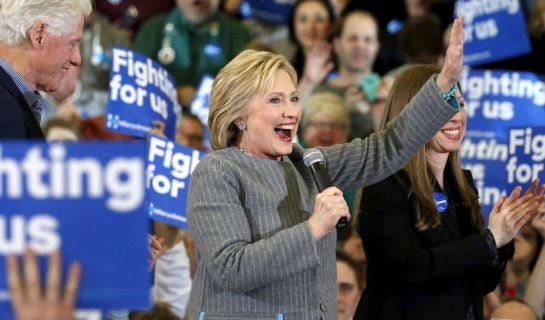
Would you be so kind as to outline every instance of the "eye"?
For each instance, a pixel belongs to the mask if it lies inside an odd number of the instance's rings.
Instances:
[[[300,99],[299,96],[294,96],[290,98],[290,101],[293,103],[299,103]]]
[[[269,102],[273,104],[279,104],[281,101],[281,99],[277,97],[274,97],[270,98]]]

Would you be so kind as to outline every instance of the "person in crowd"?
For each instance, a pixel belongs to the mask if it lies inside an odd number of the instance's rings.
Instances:
[[[328,42],[329,32],[335,21],[335,13],[328,0],[297,0],[293,6],[289,24],[290,38],[296,49],[294,57],[291,61],[299,77],[303,75],[308,56],[324,55],[330,58],[331,52],[331,46]],[[330,71],[333,67],[333,62],[328,61],[326,66]]]
[[[437,77],[432,77],[410,103],[403,114],[391,123],[386,130],[366,138],[314,151],[322,153],[334,186],[319,192],[309,169],[304,164],[302,147],[292,143],[301,117],[295,70],[283,56],[267,52],[245,50],[226,65],[218,74],[212,86],[209,119],[213,152],[203,157],[193,171],[188,196],[187,221],[197,246],[198,262],[188,307],[187,319],[281,319],[336,319],[337,313],[335,259],[333,255],[336,244],[335,226],[340,218],[350,216],[341,192],[372,184],[400,169],[459,109],[443,99],[442,94],[455,84],[462,68],[463,54],[462,18],[454,24],[451,42],[443,68]]]
[[[176,129],[176,133],[175,137],[177,142],[183,145],[202,151],[207,151],[207,148],[205,144],[205,128],[203,124],[197,116],[188,112],[183,112],[178,121],[178,125]]]
[[[358,307],[357,319],[483,319],[483,296],[496,288],[507,261],[513,256],[514,247],[512,240],[524,224],[533,219],[539,204],[543,199],[544,185],[538,188],[537,179],[525,194],[521,196],[521,187],[516,187],[508,197],[504,196],[498,200],[489,216],[488,227],[484,228],[484,221],[479,204],[475,186],[470,172],[461,168],[459,150],[466,129],[467,115],[462,108],[419,150],[403,169],[383,180],[363,189],[358,224],[358,230],[361,236],[367,258],[367,286]],[[432,65],[415,65],[400,74],[393,86],[387,106],[384,124],[402,114],[406,104],[426,83],[428,78],[440,70]],[[456,83],[445,96],[453,104],[463,105],[463,98]]]
[[[106,16],[113,23],[119,27],[125,29],[133,36],[145,22],[152,17],[159,14],[165,13],[175,7],[175,0],[157,0],[153,1],[147,0],[94,0],[95,6],[95,10]]]
[[[50,142],[57,141],[70,141],[72,142],[80,140],[80,132],[79,125],[75,122],[59,117],[50,118],[45,124],[43,130],[46,141]]]
[[[337,286],[338,312],[337,320],[352,320],[354,316],[358,302],[365,286],[364,269],[364,265],[362,265],[355,260],[348,254],[341,250],[337,249],[336,254]]]
[[[313,92],[328,91],[333,92],[344,98],[350,114],[351,121],[349,141],[356,137],[363,138],[374,132],[373,118],[370,112],[371,104],[375,102],[377,90],[380,83],[380,76],[373,72],[373,65],[376,59],[380,46],[378,38],[378,25],[376,19],[368,12],[361,10],[353,10],[344,13],[336,22],[333,32],[333,46],[338,67],[338,75],[330,79],[325,78],[329,68],[326,62],[329,58],[324,55],[320,57],[315,57],[307,62],[299,87],[303,100]]]
[[[516,299],[512,299],[503,303],[496,309],[492,312],[490,320],[538,320],[540,319],[528,304],[524,300]]]
[[[302,144],[307,147],[325,147],[347,142],[348,141],[349,125],[350,123],[349,114],[342,98],[337,95],[330,92],[321,92],[312,95],[307,101],[303,102],[303,116],[301,122],[301,132]]]
[[[6,0],[0,6],[0,115],[0,138],[7,139],[43,139],[43,134],[39,125],[44,102],[38,91],[52,92],[57,90],[67,70],[80,65],[81,59],[79,48],[79,43],[82,37],[84,17],[89,15],[91,11],[90,0],[30,0],[26,1]]]
[[[200,1],[186,0],[177,0],[177,6],[168,13],[151,18],[141,27],[134,40],[132,46],[134,50],[146,55],[162,64],[173,76],[178,86],[178,96],[180,104],[185,108],[189,108],[202,77],[206,74],[213,76],[230,60],[245,48],[251,40],[249,33],[238,21],[219,11],[220,0],[204,0]]]
[[[64,287],[62,284],[61,269],[62,271],[62,260],[61,253],[57,251],[49,255],[46,278],[44,284],[40,281],[40,277],[38,265],[38,258],[32,250],[28,249],[25,252],[23,262],[21,266],[17,257],[12,255],[6,257],[7,280],[10,293],[11,303],[16,320],[33,320],[37,319],[48,320],[70,320],[74,319],[75,304],[77,299],[79,285],[82,272],[82,266],[77,262],[72,262],[69,267],[67,279]]]

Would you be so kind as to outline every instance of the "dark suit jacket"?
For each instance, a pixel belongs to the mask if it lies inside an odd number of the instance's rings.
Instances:
[[[414,197],[411,193],[405,176],[401,171],[364,190],[362,196],[362,209],[359,215],[360,231],[368,261],[367,276],[367,285],[359,304],[355,319],[374,320],[372,319],[465,320],[471,305],[476,319],[483,319],[483,296],[495,288],[505,267],[505,262],[512,257],[514,250],[512,242],[498,250],[495,255],[494,244],[490,245],[487,239],[487,230],[481,232],[471,225],[469,207],[460,203],[459,192],[450,174],[446,174],[446,182],[449,189],[447,210],[441,214],[441,224],[437,227],[421,232],[415,228],[415,215],[412,204]],[[471,175],[467,170],[466,177],[473,183]]]
[[[0,68],[0,139],[44,139],[43,133],[30,108],[14,82],[4,69]]]

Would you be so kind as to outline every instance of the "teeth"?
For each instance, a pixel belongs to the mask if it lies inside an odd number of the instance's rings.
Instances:
[[[292,124],[283,124],[285,125],[280,125],[276,127],[276,128],[284,130],[290,130],[294,129],[294,125]]]
[[[446,135],[450,135],[454,136],[455,135],[459,135],[460,131],[460,129],[450,129],[446,130],[443,130],[443,131]]]

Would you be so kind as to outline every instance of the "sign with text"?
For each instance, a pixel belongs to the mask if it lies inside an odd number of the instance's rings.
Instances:
[[[519,0],[457,0],[455,7],[455,16],[464,16],[464,32],[465,36],[464,55],[464,64],[473,66],[501,60],[512,57],[525,54],[531,51],[531,47],[522,8],[520,4]]]
[[[142,54],[125,49],[114,48],[110,78],[110,86],[108,101],[105,113],[106,128],[112,131],[143,138],[151,129],[153,120],[161,120],[165,125],[165,133],[167,137],[174,139],[178,110],[176,84],[174,78],[158,63]]]
[[[545,182],[545,170],[543,170],[543,160],[545,156],[545,136],[543,132],[545,116],[545,77],[531,73],[494,70],[474,70],[464,69],[460,81],[465,100],[465,107],[468,117],[468,125],[467,132],[461,147],[461,155],[464,166],[472,171],[480,195],[480,199],[485,215],[490,212],[494,203],[502,193],[509,193],[515,185],[529,186],[532,180],[537,177]]]
[[[205,128],[205,144],[208,149],[211,149],[210,142],[210,131],[208,125],[208,116],[210,108],[210,101],[211,91],[214,79],[210,75],[205,75],[200,82],[199,87],[190,108],[191,113],[198,117]]]
[[[188,228],[186,221],[186,207],[190,176],[200,159],[205,154],[191,148],[154,136],[149,136],[148,141],[147,164],[145,182],[147,207],[149,214],[152,219],[170,224],[178,227],[184,229]]]
[[[145,146],[144,142],[105,143],[49,144],[36,142],[1,142],[0,147],[0,248],[0,256],[21,255],[28,246],[40,257],[40,266],[43,280],[47,261],[46,256],[57,250],[62,251],[64,271],[73,260],[81,263],[83,271],[78,298],[78,309],[83,309],[80,314],[100,314],[101,310],[124,309],[144,309],[149,307],[151,279],[149,267],[149,247],[148,243],[149,221],[144,203],[144,188]],[[4,258],[0,259],[0,319],[12,319],[8,290],[5,277],[6,272]]]

